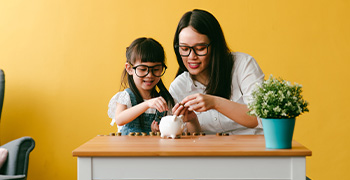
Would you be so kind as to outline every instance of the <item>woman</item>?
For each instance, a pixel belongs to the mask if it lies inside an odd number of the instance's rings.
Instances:
[[[261,126],[257,118],[247,114],[248,110],[247,105],[253,89],[256,83],[261,83],[265,76],[254,58],[247,54],[236,52],[231,52],[226,43],[220,24],[213,15],[206,11],[195,9],[184,14],[177,27],[174,39],[174,47],[179,67],[177,76],[171,84],[169,91],[177,103],[172,110],[174,115],[184,115],[188,131],[193,132],[202,131],[208,133],[216,133],[220,132],[232,134],[261,134],[262,130]]]

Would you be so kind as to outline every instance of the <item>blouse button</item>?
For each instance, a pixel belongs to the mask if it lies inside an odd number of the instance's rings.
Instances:
[[[214,120],[217,121],[217,117],[215,117]]]

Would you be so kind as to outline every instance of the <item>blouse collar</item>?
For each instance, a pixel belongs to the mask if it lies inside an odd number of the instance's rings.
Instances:
[[[200,89],[204,92],[206,88],[203,84],[198,81],[192,79],[190,76],[189,72],[184,72],[186,76],[187,80],[188,78],[187,85],[187,91],[191,92],[192,91],[199,89]]]

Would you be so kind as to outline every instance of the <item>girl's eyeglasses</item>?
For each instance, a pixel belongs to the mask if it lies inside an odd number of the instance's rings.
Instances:
[[[133,65],[129,63],[132,67],[134,70],[136,75],[141,78],[145,77],[149,74],[150,70],[155,77],[159,77],[163,76],[167,68],[167,66],[163,64],[159,65],[152,66],[142,65],[138,65],[134,67]]]

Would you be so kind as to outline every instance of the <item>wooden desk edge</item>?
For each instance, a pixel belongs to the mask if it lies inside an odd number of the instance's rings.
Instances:
[[[278,153],[274,152],[273,154],[269,153],[260,153],[262,152],[257,153],[253,152],[235,153],[212,153],[209,155],[205,153],[196,153],[198,152],[190,153],[176,153],[172,152],[152,153],[141,153],[137,152],[133,153],[131,152],[127,153],[113,152],[100,152],[96,153],[92,152],[87,152],[73,151],[72,153],[73,157],[220,157],[218,156],[225,157],[262,157],[293,157],[312,156],[312,152],[307,152],[289,153],[291,154],[285,153]]]
[[[118,157],[172,157],[177,157],[181,156],[186,157],[192,156],[193,157],[201,157],[205,156],[209,157],[214,156],[242,156],[240,157],[249,156],[255,157],[260,156],[266,156],[264,157],[273,156],[291,156],[289,157],[298,156],[312,156],[312,151],[311,151],[299,143],[293,140],[293,149],[267,149],[261,146],[263,136],[259,135],[233,135],[232,138],[249,138],[258,139],[257,143],[260,144],[258,150],[239,150],[235,149],[231,150],[221,150],[216,151],[204,149],[187,151],[182,149],[178,150],[156,150],[142,150],[144,151],[137,150],[133,151],[133,149],[126,151],[127,150],[117,151],[114,149],[110,149],[104,150],[101,148],[92,148],[93,150],[85,147],[89,146],[91,142],[96,142],[96,138],[97,139],[102,137],[96,137],[92,139],[75,149],[72,153],[73,157],[109,157],[113,156]],[[102,139],[113,140],[117,140],[118,137],[110,137],[106,136]],[[137,137],[124,137],[126,138],[139,138]],[[214,136],[210,137],[210,134],[208,138],[215,138]],[[158,138],[157,136],[152,138]],[[134,139],[132,140],[138,140]]]

